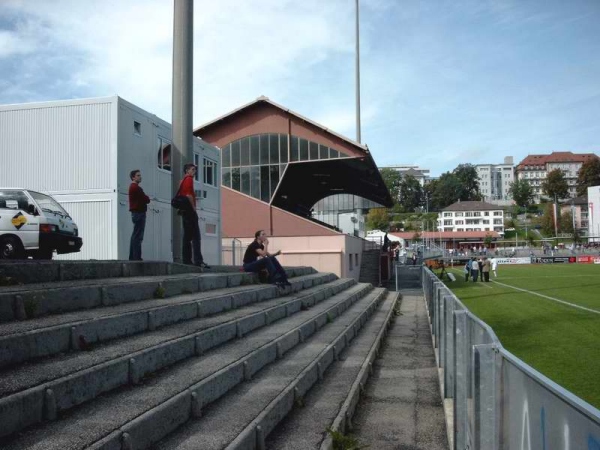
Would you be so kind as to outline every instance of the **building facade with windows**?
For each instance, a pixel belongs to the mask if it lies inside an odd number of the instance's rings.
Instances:
[[[539,202],[544,195],[542,190],[542,186],[549,172],[556,169],[562,170],[568,185],[569,194],[572,198],[576,196],[576,188],[578,175],[578,171],[585,162],[599,157],[593,153],[577,154],[570,152],[554,152],[549,155],[529,155],[516,166],[516,177],[520,180],[527,180],[533,189],[535,202]]]
[[[354,227],[345,233],[357,235],[364,232],[364,219],[358,215],[348,219],[337,217],[342,213],[364,208],[369,200],[373,206],[391,205],[391,198],[367,147],[346,138],[264,97],[260,97],[255,101],[241,107],[196,129],[194,134],[221,148],[222,159],[223,231],[225,236],[236,237],[250,236],[259,228],[279,236],[318,233],[333,234],[341,232],[340,224]],[[264,209],[268,215],[254,220],[250,215],[251,211]],[[239,221],[240,213],[248,219]],[[296,226],[291,226],[288,221],[296,222]]]
[[[438,215],[438,230],[442,232],[496,232],[501,235],[504,233],[504,210],[497,205],[484,202],[472,201],[459,201],[443,209]]]
[[[513,156],[504,157],[504,164],[479,164],[475,165],[479,180],[480,191],[484,197],[485,202],[493,204],[506,206],[512,203],[510,188],[515,179],[514,175]]]
[[[419,181],[422,187],[433,178],[430,175],[430,169],[425,169],[421,168],[417,165],[407,165],[397,164],[399,165],[394,165],[382,167],[381,169],[392,169],[397,171],[403,179],[406,176],[412,176]]]

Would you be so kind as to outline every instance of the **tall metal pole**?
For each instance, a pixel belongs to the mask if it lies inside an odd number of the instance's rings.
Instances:
[[[356,127],[357,137],[356,139],[358,143],[361,143],[361,127],[360,104],[360,50],[359,27],[359,0],[356,0]]]
[[[172,145],[171,158],[172,180],[172,193],[175,195],[182,177],[182,161],[193,162],[193,47],[193,0],[174,0],[173,54],[172,107]],[[181,236],[181,220],[173,208],[172,223],[172,253],[174,262],[181,262],[182,241]]]

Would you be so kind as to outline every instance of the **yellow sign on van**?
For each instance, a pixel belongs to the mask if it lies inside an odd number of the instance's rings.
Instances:
[[[27,218],[21,213],[19,213],[13,217],[11,221],[13,225],[18,230],[24,225],[27,223]]]

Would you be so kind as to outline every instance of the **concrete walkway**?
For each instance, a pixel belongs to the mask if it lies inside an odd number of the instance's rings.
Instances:
[[[389,333],[381,353],[374,366],[374,374],[367,384],[366,389],[353,420],[353,433],[361,443],[377,450],[399,449],[412,450],[420,449],[435,450],[448,450],[445,420],[431,335],[422,291],[407,291],[402,291],[401,315],[397,317]]]

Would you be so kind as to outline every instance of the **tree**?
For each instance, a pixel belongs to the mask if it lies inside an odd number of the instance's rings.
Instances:
[[[429,183],[433,185],[430,201],[431,209],[440,210],[460,200],[461,190],[460,182],[456,176],[450,172],[446,172],[440,176],[440,178],[434,183]]]
[[[371,229],[387,230],[389,226],[390,220],[388,213],[386,208],[371,208],[368,213],[366,218],[367,226]]]
[[[593,158],[593,159],[586,161],[582,166],[578,172],[577,187],[577,196],[586,196],[588,187],[600,185],[600,158]]]
[[[420,207],[423,202],[423,188],[417,179],[411,175],[407,175],[400,181],[398,199],[401,206],[408,212],[414,212],[416,208]]]
[[[516,179],[511,185],[509,191],[513,199],[517,205],[521,207],[526,208],[533,203],[534,194],[533,189],[527,180],[522,180]]]
[[[482,196],[479,187],[479,178],[475,166],[468,164],[460,164],[452,172],[459,182],[461,187],[459,197],[460,201],[478,201],[482,199]]]
[[[551,203],[546,203],[544,213],[541,219],[541,225],[543,233],[547,236],[554,236],[555,232],[554,221],[554,205]],[[558,219],[560,221],[560,215]]]
[[[568,185],[564,175],[563,171],[559,169],[554,169],[547,174],[546,180],[542,184],[542,190],[551,200],[558,199],[563,199],[569,197]]]
[[[397,203],[399,198],[399,188],[401,180],[401,175],[397,170],[389,168],[383,168],[380,172],[385,185],[388,189],[394,203]]]
[[[574,233],[573,222],[573,217],[571,212],[570,211],[566,211],[566,212],[561,213],[560,220],[560,231],[563,233],[568,233],[572,234]]]

